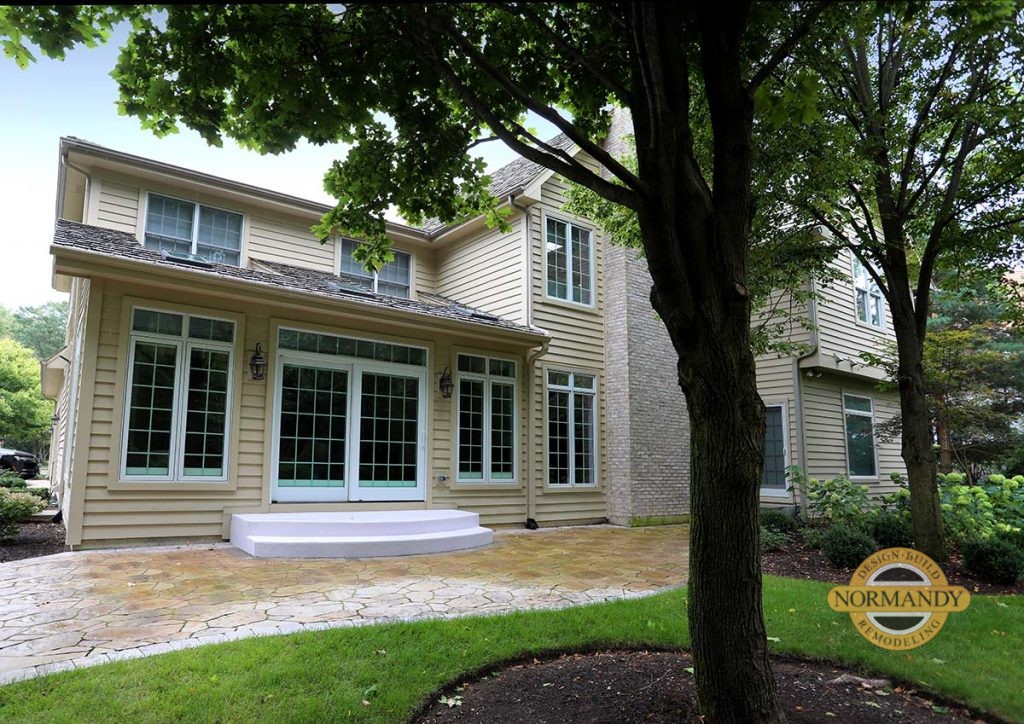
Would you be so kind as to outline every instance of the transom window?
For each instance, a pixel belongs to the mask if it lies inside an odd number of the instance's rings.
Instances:
[[[596,416],[596,380],[594,375],[551,370],[547,373],[548,413],[548,484],[552,486],[591,486],[596,484],[595,462],[596,458],[595,420]]]
[[[223,210],[191,202],[151,193],[148,198],[144,246],[149,249],[164,250],[175,253],[195,254],[211,262],[239,266],[241,256],[242,214]]]
[[[316,353],[344,357],[352,357],[385,362],[422,366],[426,366],[426,349],[390,343],[365,340],[282,328],[279,332],[279,345],[281,349]]]
[[[355,259],[354,255],[355,249],[359,246],[359,242],[343,238],[341,242],[341,257],[340,268],[342,273],[366,280],[370,288],[376,293],[393,296],[408,298],[410,294],[411,254],[393,249],[394,260],[386,264],[376,274],[368,272],[363,264]]]
[[[877,477],[876,449],[873,428],[873,414],[872,399],[867,397],[843,394],[843,400],[847,449],[848,472],[851,477]]]
[[[856,299],[856,312],[858,320],[866,324],[880,329],[884,328],[885,321],[883,296],[880,289],[867,268],[858,258],[853,257],[853,277]]]
[[[512,482],[515,476],[515,435],[516,363],[512,361],[471,355],[460,354],[457,361],[458,381],[457,413],[458,425],[458,482]]]
[[[593,305],[593,255],[592,234],[589,230],[561,220],[549,218],[546,220],[545,243],[547,277],[546,281],[547,296],[586,305]]]
[[[786,491],[786,464],[784,423],[783,419],[784,409],[783,405],[767,405],[766,410],[766,419],[764,453],[764,463],[762,477],[762,491],[771,495],[784,495]]]
[[[231,391],[234,322],[191,315],[135,308],[132,317],[121,473],[125,479],[225,481],[228,426],[228,409]]]

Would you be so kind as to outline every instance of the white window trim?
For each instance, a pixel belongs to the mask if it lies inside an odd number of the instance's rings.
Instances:
[[[544,298],[586,309],[596,309],[596,236],[595,231],[592,227],[554,215],[545,212],[542,216],[541,239],[541,254],[543,262],[543,277],[542,281]],[[566,298],[549,295],[549,275],[547,241],[547,225],[549,221],[553,221],[566,224]],[[577,302],[572,299],[572,250],[571,229],[576,228],[587,232],[590,240],[589,248],[590,278],[590,303]]]
[[[545,479],[545,487],[556,490],[579,489],[594,489],[598,487],[598,473],[599,469],[598,448],[599,433],[598,418],[599,407],[598,399],[599,378],[597,372],[568,370],[547,367],[544,371],[545,393],[544,399]],[[569,484],[550,483],[550,404],[547,392],[551,390],[569,392],[568,415],[567,423],[568,429]],[[575,460],[575,412],[574,397],[578,392],[590,396],[592,408],[593,430],[591,445],[592,475],[593,483],[577,483],[575,479],[576,475]],[[550,372],[570,374],[570,385],[559,385],[550,383]],[[576,374],[593,377],[594,383],[593,388],[575,387],[574,382]]]
[[[426,500],[427,448],[428,367],[292,350],[278,350],[274,373],[274,401],[271,448],[270,503],[303,502],[358,502],[362,501],[417,502]],[[280,426],[283,368],[285,364],[303,364],[349,371],[345,478],[343,486],[328,488],[294,487],[279,487]],[[417,443],[417,486],[401,488],[359,488],[359,432],[362,389],[362,376],[364,372],[387,374],[417,378],[419,382],[419,400],[417,420],[419,431]],[[281,325],[276,334],[282,329],[297,329]]]
[[[395,295],[385,295],[400,298],[413,299],[414,254],[408,251],[392,248],[392,251],[396,256],[400,254],[407,256],[409,260],[408,267],[408,273],[409,277],[406,285],[408,288],[409,293],[407,297],[399,297]],[[345,258],[344,246],[343,241],[355,242],[357,246],[362,242],[346,237],[338,237],[337,243],[338,247],[338,255],[337,272],[339,275],[344,274],[361,278],[366,278],[350,272],[346,272],[342,270],[341,266]],[[372,274],[371,290],[375,294],[380,294],[379,289],[379,272],[375,270]],[[385,281],[384,284],[396,284],[396,282]]]
[[[765,408],[779,408],[781,412],[782,431],[783,437],[784,467],[788,473],[790,466],[790,450],[789,446],[790,440],[788,426],[788,404],[784,402],[765,402]],[[785,484],[781,489],[761,486],[760,493],[762,497],[785,498],[790,498],[789,485]]]
[[[851,253],[851,277],[853,289],[854,315],[857,324],[878,331],[886,331],[886,306],[884,296],[867,269],[856,255]],[[857,300],[859,292],[863,292],[867,295],[868,303],[865,308],[867,319],[862,320],[859,316]],[[873,324],[870,320],[870,304],[872,297],[877,298],[879,305],[879,324]],[[867,286],[861,285],[860,280],[861,275],[857,272],[859,267],[863,268],[868,279]]]
[[[516,360],[508,358],[469,352],[461,352],[456,355],[456,373],[454,393],[455,399],[455,419],[456,437],[455,476],[456,484],[467,485],[481,484],[494,485],[518,485],[519,475],[519,420],[518,413],[519,393],[518,380],[519,366]],[[483,414],[483,475],[479,478],[462,478],[460,468],[461,436],[461,396],[458,383],[462,379],[471,379],[483,382],[485,387]],[[491,434],[492,386],[496,383],[513,385],[513,442],[512,446],[513,470],[511,478],[494,478],[492,467]],[[458,356],[484,358],[487,371],[485,374],[458,371]],[[489,366],[492,359],[513,363],[515,374],[512,378],[489,374]]]
[[[875,433],[874,402],[872,397],[862,394],[842,392],[842,418],[844,449],[846,458],[846,469],[849,479],[853,481],[876,481],[880,479],[877,439]],[[847,426],[847,418],[850,414],[868,418],[871,423],[872,449],[875,471],[874,475],[853,475],[850,467],[849,434]],[[847,407],[847,398],[855,398],[869,401],[870,411],[855,410]]]
[[[239,334],[237,321],[199,313],[195,314],[134,304],[130,309],[128,324],[129,334],[128,343],[129,349],[123,408],[119,468],[119,480],[125,482],[156,483],[178,482],[189,483],[227,483],[230,453],[235,376],[235,343]],[[137,341],[177,346],[177,361],[175,373],[175,395],[170,436],[168,475],[162,476],[127,474],[127,456],[134,363]],[[226,395],[223,452],[223,474],[219,476],[184,475],[184,441],[187,419],[188,375],[186,356],[196,347],[228,353],[228,381]],[[135,310],[150,311],[181,316],[183,320],[182,334],[178,336],[132,331]],[[234,331],[232,342],[192,339],[188,337],[189,319],[194,316],[231,323]]]
[[[181,202],[193,204],[193,217],[191,247],[190,254],[198,254],[199,211],[201,206],[217,211],[234,214],[241,217],[239,247],[239,267],[245,266],[247,262],[246,246],[247,220],[246,214],[237,210],[216,206],[194,199],[180,197],[158,191],[145,191],[145,206],[141,220],[141,243],[145,245],[148,223],[148,214],[151,196],[155,195]]]

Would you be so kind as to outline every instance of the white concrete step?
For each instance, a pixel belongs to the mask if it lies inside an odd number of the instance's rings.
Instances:
[[[442,552],[488,545],[493,541],[493,531],[479,526],[479,514],[466,511],[448,510],[418,510],[414,511],[378,511],[240,514],[232,515],[230,542],[255,557],[293,557],[314,558],[398,556]]]

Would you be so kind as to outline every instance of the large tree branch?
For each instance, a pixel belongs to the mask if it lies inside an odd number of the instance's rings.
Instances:
[[[440,30],[474,61],[475,65],[494,80],[515,99],[566,134],[570,139],[629,187],[642,194],[649,191],[646,184],[619,162],[605,149],[593,141],[570,121],[566,120],[552,107],[540,101],[515,81],[503,70],[495,65],[448,19],[440,24]]]
[[[568,29],[563,26],[557,30],[552,28],[543,17],[534,12],[531,5],[524,3],[507,3],[502,6],[508,13],[527,19],[546,36],[547,40],[563,50],[574,60],[587,70],[594,78],[616,96],[623,105],[630,105],[631,95],[624,86],[606,73],[589,57],[566,39],[568,35]],[[553,19],[557,24],[557,15]]]
[[[753,94],[775,71],[790,55],[796,46],[807,34],[817,19],[829,4],[821,1],[811,7],[785,40],[779,44],[769,57],[754,73],[746,87],[748,93]]]

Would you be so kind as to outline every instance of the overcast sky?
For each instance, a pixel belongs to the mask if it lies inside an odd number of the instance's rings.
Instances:
[[[0,234],[0,304],[12,308],[66,298],[51,288],[51,259],[48,249],[53,233],[59,137],[75,136],[112,148],[322,202],[332,203],[322,188],[322,177],[333,159],[345,156],[344,146],[317,147],[304,144],[291,153],[279,156],[262,156],[227,141],[222,149],[208,146],[196,133],[188,130],[160,139],[140,128],[137,119],[118,115],[115,104],[118,89],[109,75],[125,35],[122,30],[108,44],[95,49],[75,48],[62,63],[41,57],[25,71],[0,54],[0,215],[4,222]],[[496,142],[477,147],[480,154],[492,169],[513,159],[515,154]],[[550,125],[538,119],[529,119],[542,136],[554,135]]]

